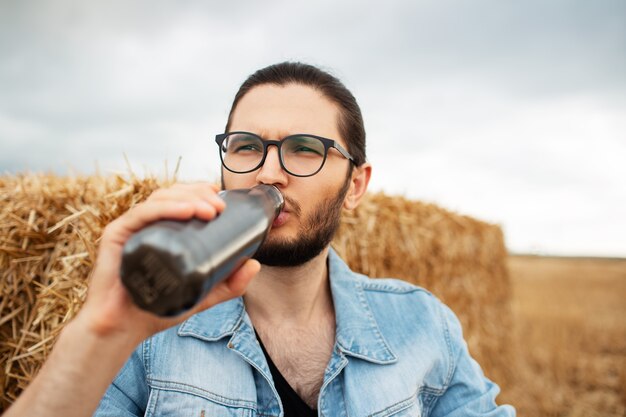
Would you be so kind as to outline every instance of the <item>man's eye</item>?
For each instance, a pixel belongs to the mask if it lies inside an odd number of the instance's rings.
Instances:
[[[258,146],[249,144],[250,145],[241,145],[236,148],[237,153],[238,152],[243,151],[258,151],[259,149],[259,147]]]
[[[230,144],[229,148],[230,152],[236,153],[249,152],[260,152],[262,149],[262,145],[252,142],[236,142]]]
[[[294,136],[287,139],[283,144],[283,151],[285,154],[289,154],[312,157],[313,156],[324,156],[324,147],[322,143],[319,143],[315,140],[311,138],[305,137]]]
[[[296,152],[307,153],[313,152],[314,153],[320,153],[315,150],[311,148],[303,146],[301,146],[295,149]]]

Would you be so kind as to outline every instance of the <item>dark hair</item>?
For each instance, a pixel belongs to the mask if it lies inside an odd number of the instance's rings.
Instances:
[[[365,130],[361,112],[355,98],[339,79],[328,73],[314,66],[297,62],[283,62],[260,69],[248,77],[240,87],[235,97],[229,113],[226,131],[230,129],[233,113],[240,100],[254,87],[265,84],[272,84],[282,86],[289,84],[299,84],[311,87],[320,91],[329,99],[338,105],[340,109],[338,124],[338,129],[347,146],[349,153],[353,156],[355,165],[360,167],[366,160],[366,151]]]

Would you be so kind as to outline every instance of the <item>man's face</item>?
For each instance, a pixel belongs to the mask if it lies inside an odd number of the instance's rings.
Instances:
[[[256,171],[245,174],[236,174],[222,169],[223,184],[226,189],[249,188],[259,184],[273,184],[281,190],[286,201],[285,207],[274,223],[270,235],[257,255],[257,259],[267,265],[292,266],[302,264],[318,254],[328,245],[339,223],[339,218],[345,195],[351,184],[349,174],[350,162],[339,154],[335,149],[330,149],[325,164],[320,172],[310,177],[297,177],[289,175],[280,166],[277,147],[268,148],[268,154],[264,165]],[[232,116],[230,130],[256,133],[264,139],[278,140],[295,133],[306,133],[334,139],[347,148],[337,129],[338,107],[313,88],[296,84],[290,84],[285,86],[263,85],[253,88],[239,102]]]

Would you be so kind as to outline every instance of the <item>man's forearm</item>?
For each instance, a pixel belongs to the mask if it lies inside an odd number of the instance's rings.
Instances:
[[[76,319],[67,325],[60,336],[50,356],[39,373],[14,404],[6,412],[5,417],[55,416],[72,417],[92,415],[97,407],[101,398],[117,373],[131,354],[138,342],[120,334],[99,335],[92,331],[79,315]]]

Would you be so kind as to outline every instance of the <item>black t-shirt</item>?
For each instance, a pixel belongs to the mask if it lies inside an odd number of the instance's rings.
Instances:
[[[286,380],[275,365],[257,334],[257,338],[264,353],[278,393],[284,409],[284,417],[317,417],[317,409],[311,409],[299,396]]]

